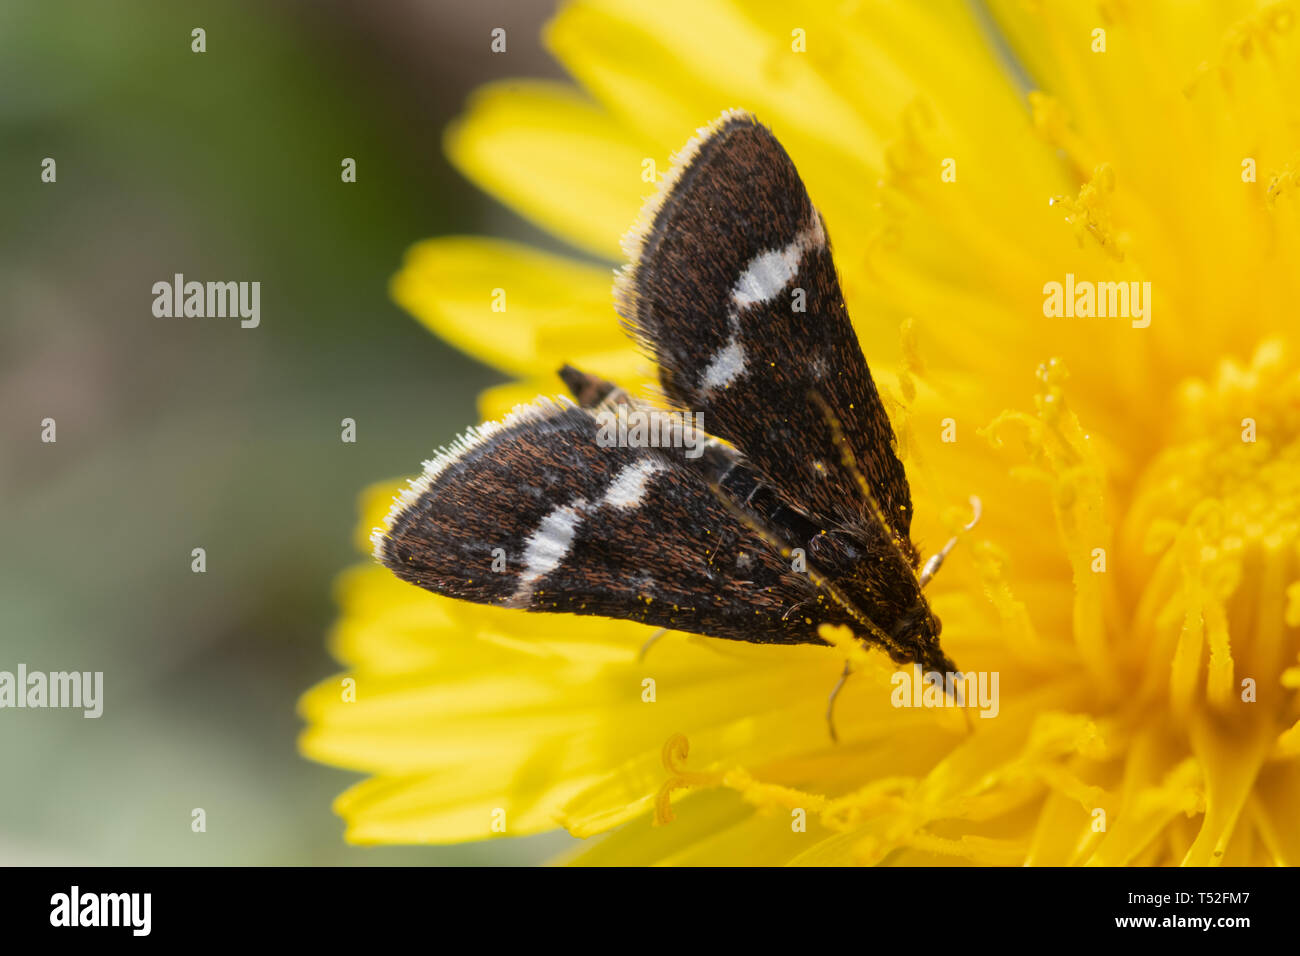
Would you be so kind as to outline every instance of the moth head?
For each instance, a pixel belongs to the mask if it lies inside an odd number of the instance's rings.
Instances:
[[[905,644],[910,644],[919,639],[923,643],[936,643],[942,629],[941,621],[933,612],[923,596],[918,595],[917,601],[910,609],[899,615],[892,630],[891,637]]]
[[[919,596],[914,605],[898,617],[891,634],[902,652],[891,655],[900,663],[919,662],[926,671],[955,672],[956,668],[942,651],[939,640],[942,629],[942,621],[932,610],[923,596]]]

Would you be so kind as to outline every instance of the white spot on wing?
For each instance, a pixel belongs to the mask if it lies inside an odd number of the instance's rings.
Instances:
[[[613,477],[605,492],[594,506],[586,499],[579,497],[570,504],[557,507],[545,516],[525,543],[523,557],[524,567],[508,606],[525,607],[531,598],[535,583],[560,567],[571,551],[578,527],[590,512],[601,505],[619,508],[632,508],[640,503],[653,475],[666,469],[666,465],[651,459],[645,459],[625,466]]]
[[[731,295],[734,306],[739,310],[770,300],[782,291],[798,274],[800,262],[807,250],[824,248],[825,237],[820,218],[814,212],[814,220],[811,228],[799,233],[793,241],[783,248],[769,250],[759,254],[750,261],[734,285]]]
[[[515,594],[515,600],[527,599],[535,582],[558,568],[569,552],[578,526],[582,519],[580,511],[584,503],[580,499],[572,505],[559,506],[544,517],[536,530],[526,541],[523,556],[525,564]]]
[[[746,365],[746,356],[737,336],[733,334],[727,344],[715,354],[710,364],[705,370],[701,380],[701,388],[710,391],[726,387],[744,373]]]
[[[731,298],[737,308],[742,309],[772,299],[788,285],[798,273],[798,267],[804,251],[804,239],[802,235],[785,248],[766,251],[754,257],[746,267],[733,287]]]
[[[618,472],[605,492],[600,504],[623,509],[636,507],[643,498],[650,479],[653,475],[666,469],[663,464],[653,459],[646,459],[626,466]]]
[[[814,212],[812,224],[784,248],[769,250],[755,256],[748,264],[734,285],[731,294],[732,307],[730,315],[731,335],[726,344],[716,352],[700,378],[699,388],[707,393],[728,386],[745,373],[747,356],[741,341],[739,315],[747,308],[773,299],[796,278],[802,258],[809,250],[825,248],[826,240],[820,217]]]

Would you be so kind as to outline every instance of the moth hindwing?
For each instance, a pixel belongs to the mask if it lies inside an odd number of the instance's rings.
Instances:
[[[626,328],[655,362],[663,395],[671,406],[698,415],[715,438],[696,461],[671,448],[599,447],[594,406],[632,403],[624,391],[567,367],[561,375],[588,408],[542,402],[472,433],[428,463],[425,475],[396,503],[386,527],[375,532],[376,556],[400,576],[436,592],[483,603],[626,618],[696,633],[766,643],[817,643],[820,623],[844,623],[900,663],[917,661],[929,669],[955,671],[938,644],[940,624],[922,594],[917,552],[910,539],[911,496],[890,423],[847,314],[825,227],[789,157],[770,131],[745,112],[727,112],[687,145],[624,244],[631,261],[616,281],[616,303]],[[805,570],[788,560],[796,547],[807,553]]]

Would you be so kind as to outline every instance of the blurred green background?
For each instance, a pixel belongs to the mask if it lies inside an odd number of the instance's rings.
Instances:
[[[552,4],[497,0],[220,0],[216,2],[9,0],[0,5],[0,443],[0,669],[105,671],[104,715],[92,721],[73,710],[0,710],[0,864],[396,864],[531,863],[567,844],[563,835],[453,847],[349,848],[330,800],[359,776],[305,762],[295,751],[298,694],[338,669],[325,652],[333,576],[358,557],[352,545],[358,491],[373,481],[406,473],[475,418],[474,395],[498,377],[443,345],[388,300],[386,285],[408,245],[432,234],[474,232],[546,240],[464,181],[441,156],[441,132],[474,85],[504,76],[559,75],[537,39]],[[245,331],[235,319],[155,319],[151,286],[178,272],[197,280],[261,281],[261,327]],[[490,30],[508,29],[508,54],[490,54]],[[357,159],[358,182],[340,182],[341,158]],[[40,442],[40,421],[57,419],[57,444]],[[339,441],[343,417],[357,420],[357,444]],[[207,549],[207,574],[191,573],[193,547]],[[44,157],[57,161],[57,184],[39,181]],[[206,29],[207,53],[191,53],[192,28]],[[195,806],[207,812],[207,833],[190,831]]]

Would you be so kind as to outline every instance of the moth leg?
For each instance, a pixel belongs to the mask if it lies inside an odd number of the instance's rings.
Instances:
[[[832,743],[838,744],[838,737],[833,718],[834,708],[837,698],[851,673],[851,663],[846,660],[841,674],[828,698],[825,717]]]
[[[644,642],[639,651],[637,658],[638,662],[643,661],[651,647],[670,631],[668,628],[659,628]]]
[[[941,551],[931,557],[926,561],[920,576],[920,583],[923,588],[935,575],[948,555],[955,547],[958,542],[960,534],[972,530],[978,523],[982,514],[982,502],[977,496],[971,496],[969,500],[974,513],[971,521],[964,526],[958,534],[950,538]]]

